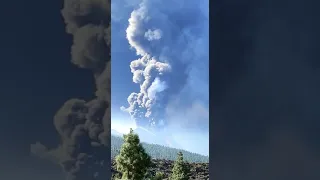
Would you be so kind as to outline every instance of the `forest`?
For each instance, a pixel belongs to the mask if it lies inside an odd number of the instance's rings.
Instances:
[[[209,163],[198,161],[205,161],[206,157],[186,151],[153,144],[149,144],[140,142],[139,135],[135,133],[130,128],[130,133],[122,136],[112,136],[111,140],[112,152],[112,163],[111,168],[112,176],[112,180],[163,180],[181,180],[198,179],[209,180]],[[174,159],[176,160],[169,160],[169,158]]]
[[[209,161],[209,157],[207,156],[202,155],[194,153],[180,149],[172,148],[160,145],[154,144],[142,143],[142,145],[148,154],[154,159],[162,159],[169,160],[173,161],[176,160],[178,152],[182,152],[184,156],[185,161],[195,163],[208,163]],[[116,136],[112,135],[111,140],[111,157],[113,158],[120,153],[119,152],[119,151],[123,143],[123,138],[119,136]]]

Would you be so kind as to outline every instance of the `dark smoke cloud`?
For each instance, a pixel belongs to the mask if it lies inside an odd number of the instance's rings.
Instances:
[[[66,31],[71,34],[73,34],[78,30],[84,26],[91,24],[93,25],[100,26],[100,25],[104,26],[109,24],[111,15],[110,14],[110,0],[105,1],[97,0],[65,0],[64,3],[64,7],[61,12],[64,18],[66,25]]]
[[[49,149],[40,143],[31,145],[31,152],[42,158],[48,159],[60,165],[66,173],[68,180],[75,180],[106,179],[110,178],[110,155],[109,151],[110,137],[110,91],[111,93],[110,83],[110,0],[65,0],[62,12],[66,25],[66,31],[73,36],[73,44],[71,48],[72,63],[79,67],[92,70],[96,84],[96,96],[93,100],[87,101],[79,99],[70,99],[59,109],[54,118],[54,125],[61,139],[61,143],[56,149]]]
[[[264,1],[256,0],[236,1],[235,0],[223,1],[215,11],[212,35],[214,39],[213,44],[214,48],[211,75],[213,80],[210,98],[212,103],[210,129],[211,135],[209,144],[213,146],[210,150],[210,169],[212,173],[210,177],[221,180],[257,180],[282,179],[287,180],[320,179],[320,159],[318,133],[320,129],[319,119],[320,115],[318,108],[320,106],[319,85],[320,76],[319,69],[319,25],[315,26],[319,19],[319,11],[311,1],[288,1],[276,0]]]

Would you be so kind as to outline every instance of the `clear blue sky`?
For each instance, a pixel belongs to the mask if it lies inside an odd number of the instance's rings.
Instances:
[[[112,1],[112,111],[112,128],[125,133],[129,127],[145,129],[153,135],[149,137],[141,137],[141,139],[152,143],[162,144],[208,155],[209,140],[208,125],[208,53],[208,0],[197,2],[190,0],[186,1],[178,0],[138,0],[134,1],[124,0]]]

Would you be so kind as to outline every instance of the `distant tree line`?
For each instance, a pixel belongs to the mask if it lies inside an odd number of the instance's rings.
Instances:
[[[184,154],[184,158],[187,162],[191,162],[208,163],[209,161],[209,157],[179,149],[167,147],[165,146],[154,144],[142,143],[142,145],[146,152],[151,158],[156,159],[176,160],[177,159],[177,155],[180,151]],[[124,142],[124,138],[117,136],[112,136],[111,141],[111,157],[114,158],[119,154],[120,150],[121,147]]]

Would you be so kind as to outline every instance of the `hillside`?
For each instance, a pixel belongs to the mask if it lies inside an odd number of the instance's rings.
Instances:
[[[194,153],[179,149],[171,148],[160,145],[144,143],[142,143],[147,153],[154,159],[175,160],[177,156],[177,154],[180,150],[183,154],[184,158],[187,162],[198,163],[208,163],[209,161],[209,157]],[[122,137],[112,135],[111,138],[111,157],[113,158],[118,154],[122,144],[123,144],[123,140]]]

